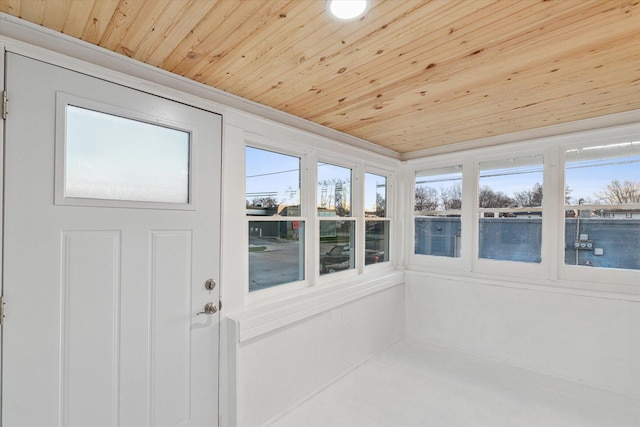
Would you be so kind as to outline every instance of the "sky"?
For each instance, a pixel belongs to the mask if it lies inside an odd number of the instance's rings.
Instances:
[[[583,156],[579,153],[568,155],[566,174],[566,183],[570,189],[571,204],[576,203],[581,198],[598,203],[595,194],[604,190],[612,180],[640,182],[640,155],[628,150],[620,153],[623,157],[611,156],[610,149],[604,159],[598,159],[594,152],[589,152]],[[292,199],[290,189],[299,189],[299,158],[247,147],[247,198],[251,199],[257,195],[273,195],[280,203],[297,204],[297,192]],[[482,168],[480,186],[488,185],[495,191],[500,191],[512,197],[514,193],[532,189],[536,183],[543,184],[542,155],[488,163]],[[372,174],[366,174],[365,193],[366,209],[375,209],[375,190],[384,191],[376,185],[384,185],[384,177]],[[321,163],[318,170],[318,181],[336,178],[344,180],[350,179],[349,169]],[[436,181],[429,185],[437,189],[460,182],[460,173],[456,172],[427,177],[418,177],[417,181]],[[318,188],[318,200],[320,197],[320,188]]]
[[[600,160],[585,160],[568,162],[565,181],[571,190],[570,196],[572,204],[577,202],[580,198],[587,200],[591,199],[595,204],[598,200],[595,194],[604,190],[610,182],[616,179],[622,182],[627,181],[640,182],[640,155],[621,158],[612,158]]]
[[[296,157],[250,147],[246,147],[246,198],[250,201],[257,197],[273,197],[280,203],[291,205],[299,205],[300,172],[300,159]]]
[[[633,154],[633,150],[621,153],[625,157],[615,157],[609,153],[600,160],[592,151],[582,156],[578,153],[569,155],[566,164],[566,175],[565,180],[571,191],[569,195],[571,204],[577,204],[579,199],[590,200],[594,203],[598,203],[596,193],[602,192],[610,182],[616,179],[622,182],[627,181],[640,182],[640,154]],[[488,186],[495,191],[500,191],[512,197],[514,193],[532,189],[535,183],[543,184],[542,156],[539,156],[539,162],[523,161],[521,165],[503,167],[496,167],[501,163],[505,166],[507,162],[492,162],[483,169],[481,164],[480,186]],[[427,181],[423,184],[440,190],[441,187],[447,187],[456,182],[456,174],[443,174],[427,177],[417,177],[416,183]]]
[[[184,131],[115,116],[67,105],[66,118],[65,172],[65,195],[72,197],[80,197],[184,203],[188,202],[190,142],[190,134]]]
[[[280,204],[297,205],[299,201],[299,193],[290,191],[292,189],[299,189],[300,173],[300,158],[251,147],[246,147],[246,194],[249,201],[256,197],[274,197]],[[365,199],[366,209],[375,210],[376,192],[386,195],[386,178],[375,174],[367,173],[365,177]],[[351,169],[320,162],[318,168],[318,182],[337,180],[352,182]],[[321,204],[322,188],[318,184],[317,205]]]
[[[190,136],[188,132],[114,116],[76,107],[68,106],[67,114],[66,181],[76,188],[126,186],[133,182],[132,191],[142,193],[153,187],[155,193],[166,193],[179,202],[185,202],[188,196]],[[602,192],[612,180],[640,182],[640,142],[624,142],[600,147],[567,150],[566,183],[570,189],[571,204],[576,204],[579,199],[599,203],[596,193]],[[300,204],[300,161],[298,157],[246,147],[246,185],[247,199],[258,197],[274,197],[280,204],[295,205]],[[537,183],[543,184],[542,155],[480,163],[480,186],[487,185],[510,196],[517,192],[529,190]],[[365,177],[365,210],[375,210],[376,192],[386,193],[386,178],[368,172]],[[324,163],[318,163],[318,182],[339,180],[352,183],[351,169]],[[417,181],[435,181],[430,186],[438,189],[459,181],[460,173],[449,169],[438,170],[438,175],[424,178],[418,177]],[[322,189],[318,184],[317,205],[321,203]],[[146,197],[136,193],[132,198]]]

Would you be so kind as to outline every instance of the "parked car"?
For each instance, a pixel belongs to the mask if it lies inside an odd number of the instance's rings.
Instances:
[[[347,245],[335,245],[328,251],[320,255],[320,271],[322,274],[327,273],[344,270],[350,268],[351,254],[351,248]]]
[[[352,261],[353,252],[349,245],[335,245],[328,251],[320,255],[320,271],[322,274],[334,272],[348,269],[355,264],[355,260]],[[365,250],[365,265],[377,263],[384,259],[384,254],[379,251],[373,250]]]

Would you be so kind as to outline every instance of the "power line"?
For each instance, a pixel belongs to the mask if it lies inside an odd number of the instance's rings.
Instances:
[[[295,168],[297,169],[293,169],[280,171],[271,172],[262,174],[250,175],[246,176],[246,178],[250,178],[266,176],[288,173],[293,172],[299,172],[300,168]],[[331,164],[325,163],[320,163],[319,162],[318,167],[327,166],[327,165],[332,166]]]
[[[299,169],[290,169],[292,170],[288,170],[273,172],[261,174],[246,176],[247,179],[250,178],[266,176],[280,174],[294,172],[299,172]]]
[[[246,193],[246,196],[274,196],[278,194],[277,192],[249,192],[251,193]]]
[[[576,169],[593,167],[604,166],[631,164],[640,162],[640,159],[636,159],[634,160],[630,160],[612,161],[600,164],[598,160],[578,162],[571,162],[575,164],[571,166],[567,165],[566,169]]]

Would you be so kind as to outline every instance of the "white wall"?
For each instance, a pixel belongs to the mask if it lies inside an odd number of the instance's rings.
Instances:
[[[502,284],[489,284],[438,277],[416,272],[407,272],[405,277],[407,337],[419,341],[431,343],[500,361],[531,370],[564,378],[636,398],[640,397],[640,303],[631,301],[516,287],[506,287]]]
[[[277,416],[309,397],[403,336],[404,332],[404,290],[401,284],[353,301],[291,325],[241,343],[237,349],[237,402],[238,426],[257,426]]]

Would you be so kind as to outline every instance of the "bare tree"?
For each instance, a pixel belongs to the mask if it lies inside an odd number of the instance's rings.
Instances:
[[[640,182],[626,181],[622,183],[618,180],[614,180],[608,184],[605,190],[594,194],[599,199],[608,204],[640,203]]]
[[[381,217],[385,217],[386,213],[386,198],[379,193],[376,193],[376,216]]]
[[[566,204],[570,204],[571,197],[570,194],[574,191],[567,185],[565,185],[565,202]]]
[[[447,210],[452,210],[461,209],[462,199],[462,195],[461,184],[457,183],[446,188],[444,187],[441,188],[441,197],[444,209]]]
[[[541,184],[535,183],[532,189],[514,193],[514,200],[517,206],[524,207],[538,207],[542,206],[543,192],[543,188]]]
[[[479,194],[479,208],[503,208],[510,207],[515,205],[515,200],[502,192],[496,192],[492,190],[489,186],[481,186]]]
[[[414,207],[416,212],[427,211],[432,211],[437,209],[438,205],[438,192],[435,188],[429,187],[424,187],[416,187],[415,192],[415,205]]]
[[[265,197],[254,197],[250,203],[247,199],[246,207],[257,207],[266,208],[277,207],[279,204],[275,198],[271,196],[267,196]]]

